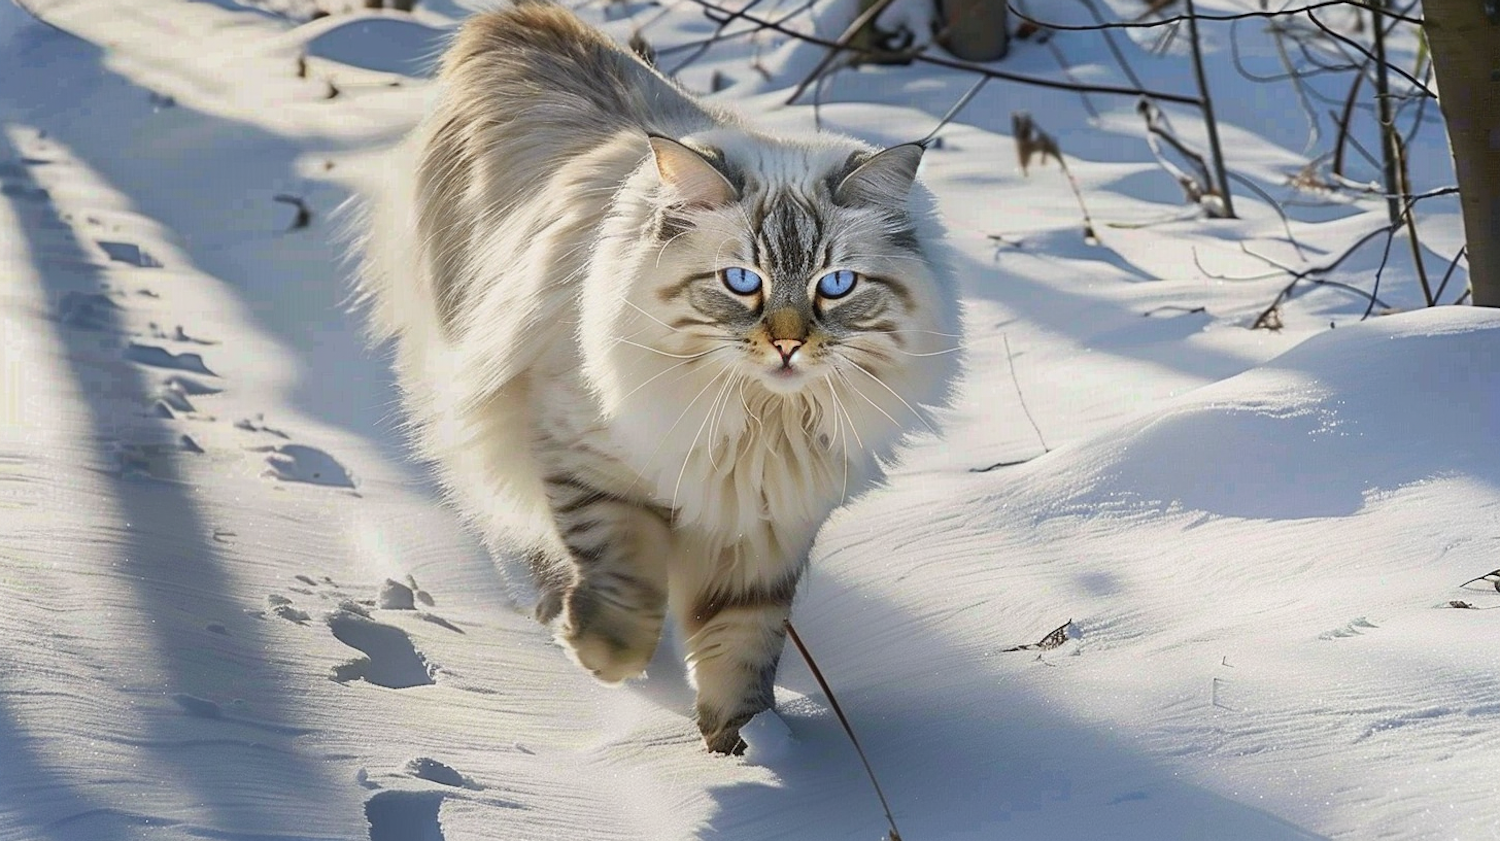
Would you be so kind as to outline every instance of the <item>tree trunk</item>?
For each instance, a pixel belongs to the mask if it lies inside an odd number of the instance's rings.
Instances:
[[[940,28],[939,44],[957,58],[968,61],[993,61],[1004,57],[1008,51],[1009,40],[1007,0],[937,0]]]
[[[1482,0],[1424,0],[1424,26],[1439,87],[1439,100],[1447,127],[1456,172],[1466,236],[1470,282],[1475,306],[1500,306],[1500,28],[1486,17]]]

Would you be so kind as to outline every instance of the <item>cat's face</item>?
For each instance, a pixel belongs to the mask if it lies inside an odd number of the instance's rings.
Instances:
[[[792,181],[748,174],[682,146],[657,143],[656,154],[663,179],[674,181],[688,198],[661,207],[652,233],[659,242],[660,266],[676,268],[676,273],[654,277],[653,303],[662,307],[659,316],[675,333],[669,341],[674,352],[699,354],[774,393],[790,394],[816,387],[866,395],[881,391],[907,358],[914,358],[934,343],[923,340],[932,314],[924,311],[933,283],[915,231],[904,209],[922,148],[911,146],[831,161],[832,168]]]

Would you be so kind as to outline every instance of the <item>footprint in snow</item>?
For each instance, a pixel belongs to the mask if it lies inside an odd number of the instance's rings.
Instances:
[[[318,448],[299,444],[288,444],[275,446],[254,448],[253,451],[267,453],[266,460],[268,468],[262,475],[282,481],[353,489],[355,484],[347,469],[331,456]]]
[[[341,642],[359,651],[364,655],[334,668],[334,680],[346,682],[360,679],[382,687],[400,689],[433,684],[433,667],[415,647],[409,635],[400,628],[375,621],[365,612],[345,606],[327,617],[327,623],[334,636]]]
[[[168,419],[194,414],[196,409],[186,396],[169,388],[160,388],[151,402],[150,415],[158,417]]]
[[[12,161],[0,161],[0,195],[13,198],[41,201],[50,199],[50,193],[45,189],[37,186],[26,169],[19,164]]]
[[[177,325],[173,331],[169,333],[163,329],[156,322],[152,322],[148,325],[152,338],[190,344],[205,345],[217,345],[218,342],[191,336],[187,333],[181,325]]]
[[[455,788],[478,790],[482,787],[447,764],[427,757],[419,757],[408,761],[406,768],[407,772],[416,778]]]
[[[344,683],[360,680],[382,687],[400,689],[433,684],[437,669],[417,647],[407,632],[398,627],[378,621],[373,610],[414,610],[417,600],[429,605],[435,603],[431,596],[417,586],[415,580],[408,576],[410,586],[388,579],[374,598],[358,601],[349,597],[330,577],[320,579],[300,573],[294,577],[300,586],[291,586],[286,591],[306,599],[315,597],[334,608],[324,616],[324,621],[335,638],[363,655],[333,667],[333,680]],[[306,626],[312,618],[310,612],[299,607],[293,598],[279,593],[267,596],[267,610],[247,611],[261,620],[273,615]],[[460,633],[464,632],[445,620],[418,612],[417,616]]]
[[[254,419],[244,418],[237,421],[233,424],[235,428],[252,432],[260,432],[269,434],[283,439],[290,440],[290,436],[282,430],[270,427],[264,424],[264,414],[257,414]]]
[[[428,607],[435,606],[435,599],[418,585],[413,576],[408,575],[404,584],[388,578],[380,587],[377,595],[376,604],[383,609],[416,610],[415,604],[419,601]]]
[[[299,624],[305,624],[311,620],[310,614],[303,610],[296,608],[290,598],[276,594],[267,596],[267,602],[271,613],[289,621]]]
[[[418,610],[417,602],[432,608],[436,603],[431,594],[419,587],[413,576],[408,575],[404,584],[391,579],[386,579],[379,589],[375,603],[381,609],[416,611],[420,619],[461,634],[465,633],[460,627],[435,614]]]
[[[374,795],[366,802],[365,811],[370,841],[445,841],[438,813],[445,796],[439,792],[385,791]]]
[[[115,241],[97,241],[98,246],[106,253],[110,260],[144,268],[158,268],[164,265],[134,243]],[[98,224],[97,220],[89,219],[93,223]]]
[[[241,714],[245,703],[237,698],[228,704],[234,712],[227,712],[219,702],[184,693],[176,693],[169,696],[182,710],[189,717],[209,720],[222,721],[264,732],[296,736],[305,735],[313,731],[304,728],[253,719]]]
[[[174,354],[160,347],[132,342],[126,348],[123,355],[127,360],[148,366],[178,370],[211,376],[218,376],[205,366],[202,355],[195,353]]]
[[[60,323],[80,329],[95,331],[107,331],[118,330],[118,313],[123,309],[108,296],[101,293],[86,293],[75,291],[65,293],[58,305],[56,317]]]
[[[180,375],[173,375],[166,378],[163,382],[163,386],[187,396],[201,396],[218,394],[221,390],[207,385],[191,377]]]
[[[204,452],[190,436],[182,435],[174,443],[118,443],[113,446],[120,476],[141,476],[162,480],[173,480],[178,479],[174,461],[182,454],[200,454]]]
[[[214,420],[213,416],[200,413],[189,397],[191,392],[176,378],[169,378],[156,388],[154,396],[150,398],[150,415],[167,419],[184,417],[195,420]],[[215,393],[210,389],[205,389],[209,393]]]
[[[1364,617],[1357,617],[1341,627],[1326,631],[1318,635],[1318,639],[1325,641],[1359,636],[1367,631],[1379,627]]]

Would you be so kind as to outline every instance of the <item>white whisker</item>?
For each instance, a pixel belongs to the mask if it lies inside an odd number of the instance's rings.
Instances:
[[[719,393],[711,404],[690,445],[684,455],[683,464],[676,481],[672,497],[672,508],[676,510],[682,480],[685,475],[686,469],[693,456],[694,451],[706,425],[713,414],[713,407],[725,391],[722,387]],[[725,377],[725,387],[732,383],[731,370],[727,368],[720,374],[715,376],[709,383],[689,405],[689,409],[705,391],[721,377]]]
[[[682,420],[702,396],[713,385],[722,377],[730,374],[730,369],[726,368],[712,377],[694,396],[687,404],[670,427],[662,434],[657,446],[643,463],[649,464],[653,462]],[[636,480],[631,484],[631,490],[644,479],[644,474],[637,472]],[[675,494],[674,492],[673,508],[675,509]]]
[[[850,390],[863,399],[890,421],[892,425],[899,429],[903,426],[879,405],[854,385],[842,371],[835,367],[834,369],[839,375],[842,380],[850,389]]]
[[[961,346],[959,347],[949,348],[931,352],[921,353],[917,353],[900,350],[899,348],[892,348],[891,350],[899,354],[911,357],[928,357],[939,356],[966,350]]]
[[[877,376],[853,361],[844,356],[843,360],[873,380],[898,400],[933,433],[937,433],[922,413],[918,412],[910,403]]]
[[[622,403],[630,397],[657,379],[675,370],[685,367],[696,359],[704,358],[716,351],[725,349],[721,347],[712,349],[697,357],[693,357],[669,367],[647,379],[628,392],[620,399]],[[692,372],[688,371],[673,381],[675,383]]]
[[[700,358],[720,348],[715,348],[696,354],[676,354],[660,350],[641,343],[631,341],[622,337],[616,337],[613,341],[617,344],[623,344],[641,349],[664,356],[671,358],[692,360],[691,359]]]
[[[906,397],[902,397],[898,394],[881,379],[864,369],[864,366],[844,356],[843,360],[852,365],[856,370],[874,381],[881,388],[885,388],[895,399],[900,400],[902,406],[906,406],[906,411],[912,412],[916,419],[922,422],[922,426],[926,426],[928,431],[936,434],[939,430],[933,429],[933,424],[927,423],[927,417],[916,410],[913,406],[906,402]]]

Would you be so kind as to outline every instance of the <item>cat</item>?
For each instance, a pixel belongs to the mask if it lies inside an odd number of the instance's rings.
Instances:
[[[958,364],[959,304],[930,194],[914,179],[925,146],[907,143],[880,150],[843,136],[776,137],[756,131],[728,110],[703,103],[558,5],[527,2],[468,18],[441,59],[434,107],[397,153],[390,192],[369,207],[359,286],[376,341],[393,340],[395,369],[416,450],[437,465],[444,487],[495,555],[526,558],[538,594],[535,612],[580,666],[608,684],[642,674],[671,614],[679,627],[701,736],[712,752],[739,753],[741,726],[773,703],[773,685],[791,606],[816,532],[833,509],[877,480],[901,437],[947,401]]]

